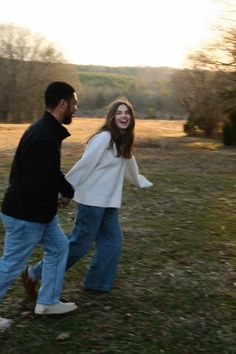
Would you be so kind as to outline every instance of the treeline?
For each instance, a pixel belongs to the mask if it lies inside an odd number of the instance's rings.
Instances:
[[[236,130],[236,26],[234,21],[231,26],[223,28],[215,40],[191,55],[184,70],[165,67],[111,67],[87,65],[72,65],[65,62],[62,55],[49,43],[43,38],[37,36],[24,29],[5,25],[0,27],[0,122],[19,122],[30,121],[38,117],[44,108],[43,99],[43,93],[45,88],[51,81],[58,80],[66,81],[72,84],[78,93],[79,99],[79,107],[78,116],[102,116],[104,107],[112,100],[119,96],[126,96],[133,105],[137,116],[144,118],[157,118],[161,119],[182,118],[187,119],[184,129],[187,134],[198,134],[203,132],[208,138],[223,131],[225,144],[236,144],[235,134]],[[232,14],[236,14],[236,10],[232,9]]]
[[[31,121],[39,116],[44,108],[43,95],[45,88],[51,81],[59,80],[70,81],[79,91],[79,82],[78,71],[76,67],[70,64],[66,64],[62,54],[50,43],[44,38],[36,34],[31,33],[29,30],[11,25],[0,25],[0,122],[20,122]]]
[[[101,111],[110,101],[118,96],[126,96],[132,103],[138,116],[146,118],[159,118],[182,117],[185,111],[179,104],[175,93],[172,88],[171,77],[175,69],[167,68],[135,68],[125,67],[115,68],[111,67],[76,65],[68,64],[64,59],[62,53],[44,38],[24,28],[6,24],[0,26],[0,122],[20,122],[31,121],[39,116],[44,108],[43,95],[45,88],[51,81],[60,80],[66,81],[73,85],[78,93],[80,101],[78,115],[95,116],[102,115]]]
[[[0,117],[1,121],[16,122],[28,121],[34,119],[43,110],[43,92],[47,83],[54,80],[65,80],[71,83],[78,88],[79,98],[79,108],[78,115],[83,116],[98,116],[103,114],[102,110],[110,101],[119,96],[126,96],[132,103],[138,117],[149,118],[180,118],[184,116],[184,110],[182,109],[172,88],[171,79],[173,71],[178,69],[164,68],[118,68],[95,66],[78,66],[69,64],[30,62],[14,60],[13,62],[0,57],[0,71],[2,79],[0,86]]]
[[[79,91],[80,87],[77,70],[74,66],[69,64],[36,62],[27,61],[11,60],[0,58],[0,75],[1,79],[0,84],[0,122],[17,123],[29,122],[39,117],[44,109],[44,98],[43,96],[45,88],[51,81],[58,80],[68,81],[68,77],[73,84]]]
[[[132,67],[112,67],[84,65],[77,66],[82,87],[79,113],[83,115],[97,115],[102,114],[102,109],[113,99],[119,96],[125,96],[131,101],[138,116],[145,118],[176,118],[183,117],[184,111],[178,103],[176,95],[172,88],[172,75],[177,69],[170,68]]]
[[[0,118],[1,122],[21,122],[33,120],[39,116],[44,108],[43,101],[43,93],[46,86],[49,82],[56,80],[64,80],[72,84],[77,89],[79,97],[79,116],[102,116],[104,107],[113,99],[120,96],[126,96],[133,104],[137,117],[169,119],[174,118],[183,118],[185,114],[183,109],[179,103],[172,88],[171,75],[178,69],[166,68],[116,68],[111,67],[70,65],[70,64],[12,60],[0,58],[0,73],[1,77],[0,88]]]

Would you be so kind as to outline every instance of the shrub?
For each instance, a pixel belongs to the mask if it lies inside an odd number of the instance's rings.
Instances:
[[[236,145],[236,110],[234,111],[233,111],[229,114],[228,119],[224,124],[223,129],[223,141],[224,145],[229,146]]]

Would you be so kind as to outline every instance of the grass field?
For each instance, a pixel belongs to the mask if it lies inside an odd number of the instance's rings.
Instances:
[[[71,353],[88,354],[158,354],[236,354],[236,169],[235,164],[236,152],[235,148],[224,148],[220,141],[186,137],[182,131],[183,121],[137,120],[135,153],[141,173],[154,182],[154,187],[147,190],[140,190],[125,183],[123,202],[120,215],[125,240],[123,253],[116,282],[113,290],[107,294],[94,294],[85,292],[78,286],[89,261],[90,255],[85,257],[66,273],[63,294],[63,298],[75,301],[78,305],[78,311],[61,317],[38,317],[33,313],[34,302],[26,297],[18,278],[0,305],[0,314],[14,318],[14,324],[8,332],[0,333],[0,353],[5,354],[22,354],[26,352],[33,354],[67,354]],[[62,156],[63,171],[67,171],[81,155],[86,138],[102,123],[100,119],[76,119],[69,129],[73,135],[63,143]],[[18,140],[26,126],[0,125],[0,169],[1,173],[0,194],[1,201],[6,187],[11,160]],[[65,232],[69,233],[72,228],[76,205],[72,202],[66,210],[59,212],[61,223]],[[41,258],[42,251],[39,247],[32,256],[31,263]],[[0,243],[2,248],[4,232],[1,225],[0,232]]]

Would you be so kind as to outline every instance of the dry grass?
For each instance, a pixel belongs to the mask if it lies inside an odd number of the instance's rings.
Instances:
[[[116,354],[120,353],[139,354],[232,354],[236,353],[236,298],[235,294],[236,284],[236,191],[235,166],[236,150],[223,147],[220,141],[186,137],[182,130],[183,121],[138,120],[136,132],[136,155],[141,172],[154,182],[154,187],[144,191],[125,184],[123,202],[120,215],[125,241],[124,249],[115,286],[111,293],[102,295],[84,293],[78,285],[90,259],[90,254],[79,262],[66,273],[63,296],[78,303],[79,310],[71,315],[54,318],[37,318],[33,313],[34,303],[26,298],[18,280],[0,307],[2,314],[11,315],[14,320],[14,325],[10,331],[0,336],[3,353],[20,354],[27,352],[34,354],[68,354],[72,353],[89,354]],[[63,168],[66,172],[81,155],[86,138],[103,122],[99,119],[89,119],[79,118],[68,128],[73,135],[63,143],[62,160]],[[12,156],[20,135],[25,127],[1,125],[2,134],[0,158],[1,180],[0,186],[1,198],[6,186]],[[76,208],[72,202],[69,208],[59,213],[62,226],[66,232],[70,232]],[[40,249],[31,258],[32,263],[41,256]],[[59,335],[64,333],[64,339],[58,339]]]
[[[155,139],[160,136],[170,137],[173,136],[182,136],[184,135],[182,127],[183,127],[183,120],[175,121],[146,120],[145,120],[140,119],[136,121],[136,135],[138,139],[147,138]],[[84,143],[90,134],[92,134],[97,128],[101,126],[104,120],[99,118],[84,118],[74,118],[73,123],[67,127],[71,134],[71,137],[66,140],[66,142],[75,142]],[[0,149],[8,149],[16,146],[18,142],[20,137],[26,128],[27,128],[28,124],[0,124],[0,132],[3,136],[5,138],[0,140]]]

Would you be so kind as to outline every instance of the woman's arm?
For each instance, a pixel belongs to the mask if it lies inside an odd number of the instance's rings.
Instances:
[[[81,158],[72,168],[65,176],[66,180],[72,185],[75,190],[88,178],[93,171],[100,160],[105,150],[108,148],[111,137],[109,132],[101,132],[93,137],[89,142]]]
[[[137,187],[142,188],[147,188],[153,186],[153,183],[151,182],[146,178],[142,175],[139,174],[139,170],[134,156],[132,156],[132,158],[126,160],[125,175],[125,177],[129,182]]]

